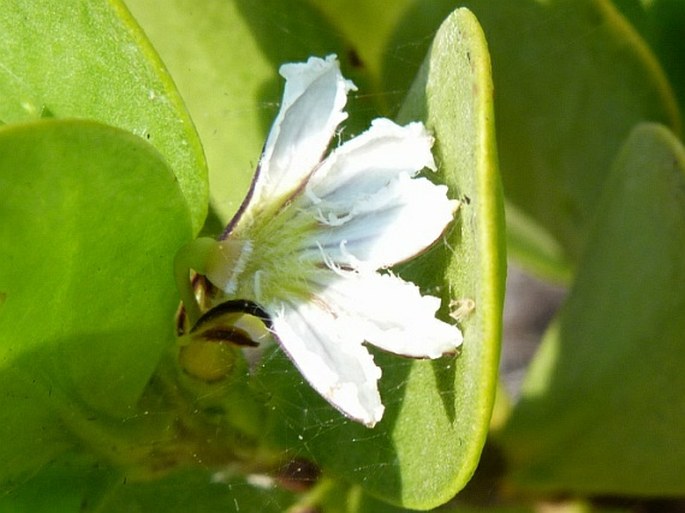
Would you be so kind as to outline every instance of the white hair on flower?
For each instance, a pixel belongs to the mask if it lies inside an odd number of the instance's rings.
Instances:
[[[357,88],[342,76],[335,55],[323,59],[311,57],[307,62],[284,64],[279,71],[286,80],[281,108],[269,133],[251,190],[221,239],[209,250],[203,274],[229,298],[255,303],[270,317],[272,334],[308,382],[332,405],[351,418],[371,427],[381,420],[384,410],[377,384],[382,373],[364,344],[368,343],[389,352],[416,358],[436,358],[454,351],[463,341],[459,328],[435,318],[441,299],[422,294],[416,285],[388,272],[378,272],[419,254],[438,239],[452,219],[458,203],[447,197],[447,188],[416,175],[424,168],[436,170],[431,150],[433,138],[419,121],[402,127],[387,119],[375,119],[368,130],[324,155],[340,123],[348,117],[344,110],[348,92]]]

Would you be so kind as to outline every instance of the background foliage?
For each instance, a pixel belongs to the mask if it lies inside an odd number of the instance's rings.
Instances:
[[[681,111],[685,93],[682,28],[685,4],[677,0],[466,0],[288,0],[188,0],[152,1],[9,0],[0,16],[0,418],[0,478],[0,511],[254,511],[395,512],[408,508],[465,511],[534,511],[541,504],[564,511],[677,508],[685,493],[684,310],[685,304],[685,156],[682,145]],[[271,349],[252,372],[245,367],[220,384],[196,382],[179,370],[172,323],[178,302],[171,268],[175,250],[201,231],[216,235],[243,198],[281,94],[280,63],[337,53],[344,71],[358,86],[342,138],[361,132],[375,116],[424,121],[435,134],[439,178],[463,204],[446,240],[425,255],[395,271],[446,297],[473,300],[476,308],[460,320],[467,339],[460,357],[432,362],[413,362],[378,353],[387,418],[373,431],[347,421],[312,392],[280,351]],[[500,394],[493,414],[506,253],[529,271],[569,287],[567,301],[546,333],[516,402]]]

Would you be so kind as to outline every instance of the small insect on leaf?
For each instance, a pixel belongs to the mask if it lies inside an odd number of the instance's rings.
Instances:
[[[453,299],[449,305],[450,311],[449,316],[456,321],[460,322],[464,320],[472,314],[475,309],[476,305],[474,300],[470,298]]]

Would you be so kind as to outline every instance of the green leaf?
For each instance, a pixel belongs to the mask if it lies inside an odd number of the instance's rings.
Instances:
[[[248,189],[269,128],[278,110],[284,82],[277,74],[278,67],[286,62],[302,61],[313,55],[322,56],[335,52],[341,57],[344,74],[365,90],[366,70],[356,68],[350,56],[349,47],[338,35],[338,30],[304,0],[285,2],[281,0],[229,0],[218,2],[203,2],[200,8],[195,0],[173,0],[165,2],[162,10],[157,3],[143,0],[125,0],[146,31],[169,68],[187,104],[199,131],[209,164],[211,205],[223,226],[236,211]],[[374,111],[365,101],[352,101],[360,106],[355,109],[362,112],[363,116],[351,116],[358,127],[366,126]]]
[[[0,21],[0,119],[6,123],[15,123],[44,117],[92,119],[127,130],[147,140],[162,153],[176,175],[189,207],[195,231],[199,230],[206,216],[207,202],[206,167],[201,147],[191,121],[171,80],[153,49],[119,0],[88,2],[76,0],[10,0],[3,3]]]
[[[665,127],[646,123],[635,129],[619,154],[600,200],[597,216],[569,298],[559,319],[548,333],[527,377],[522,399],[514,411],[504,437],[516,480],[528,487],[599,494],[678,495],[685,493],[685,415],[685,317],[682,310],[685,303],[685,149]]]
[[[372,431],[342,417],[313,392],[285,356],[277,350],[267,355],[256,377],[265,398],[273,409],[270,427],[265,426],[273,445],[288,450],[288,455],[312,458],[327,471],[363,487],[366,491],[385,500],[413,508],[431,508],[446,501],[465,485],[477,464],[488,427],[494,392],[500,337],[504,264],[501,194],[495,159],[489,59],[483,34],[474,17],[466,10],[457,10],[441,27],[401,114],[401,122],[423,118],[436,137],[435,154],[440,164],[439,179],[447,183],[453,196],[464,201],[443,244],[397,271],[433,292],[438,291],[448,304],[450,298],[475,301],[475,310],[465,315],[461,323],[466,338],[461,356],[431,361],[414,361],[378,352],[374,355],[383,372],[380,387],[386,410],[384,418]]]
[[[557,270],[555,278],[562,280],[570,275],[583,249],[588,227],[613,158],[634,125],[641,121],[657,121],[666,124],[679,134],[681,121],[674,95],[659,64],[636,32],[607,0],[521,0],[471,0],[460,2],[476,14],[486,34],[493,62],[498,145],[503,184],[507,200],[534,225],[507,223],[513,257],[521,257],[532,269],[546,275]],[[396,88],[407,82],[407,63],[417,62],[423,48],[416,41],[427,40],[441,19],[457,3],[452,0],[415,0],[414,6],[406,14],[388,48],[402,47],[403,53],[389,51],[385,87]],[[556,262],[550,260],[549,246],[544,237],[536,258],[530,233],[542,231],[552,235],[562,249]]]
[[[173,258],[178,247],[191,238],[189,213],[176,179],[158,153],[143,140],[125,132],[92,122],[48,120],[0,127],[0,241],[0,291],[6,299],[0,308],[0,439],[13,442],[0,444],[0,490],[13,485],[13,481],[35,470],[107,421],[124,428],[121,418],[137,416],[133,408],[165,349],[174,341],[173,316],[179,301],[173,278]],[[110,450],[102,439],[94,450]]]

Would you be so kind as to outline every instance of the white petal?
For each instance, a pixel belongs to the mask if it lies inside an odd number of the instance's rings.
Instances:
[[[259,175],[256,182],[252,203],[256,204],[286,197],[299,188],[320,161],[337,127],[348,115],[342,110],[345,106],[347,92],[356,87],[349,81],[344,79],[339,69],[339,64],[335,56],[331,55],[325,59],[311,58],[305,63],[292,63],[281,66],[280,72],[286,81],[281,107],[268,136],[260,162]]]
[[[443,232],[452,219],[458,203],[448,198],[446,186],[436,185],[424,178],[410,178],[406,175],[401,175],[369,197],[352,199],[346,210],[326,208],[326,204],[317,207],[320,226],[312,236],[328,258],[337,264],[362,269],[376,269],[388,267],[413,257],[431,245]]]
[[[272,317],[272,329],[286,352],[308,382],[332,405],[348,416],[372,428],[381,418],[384,410],[377,387],[377,382],[381,375],[381,371],[374,363],[373,358],[362,344],[363,340],[355,337],[352,330],[346,329],[325,304],[311,302],[278,307]]]
[[[434,140],[421,123],[411,123],[405,126],[400,126],[387,119],[380,118],[372,121],[372,125],[367,131],[352,139],[333,151],[311,178],[307,186],[308,192],[325,203],[334,205],[345,204],[376,192],[403,173],[412,176],[425,167],[435,170],[435,164],[430,150]]]
[[[434,316],[440,306],[440,299],[432,296],[422,296],[417,286],[391,274],[359,273],[348,271],[339,271],[337,279],[331,282],[321,295],[322,300],[329,305],[335,305],[335,315],[344,323],[351,332],[348,336],[360,338],[384,350],[401,355],[420,358],[437,358],[445,354],[452,353],[461,345],[463,338],[459,329],[455,326],[439,320]]]

